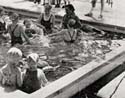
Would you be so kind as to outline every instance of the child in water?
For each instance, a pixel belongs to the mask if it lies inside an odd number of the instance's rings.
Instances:
[[[13,47],[7,52],[7,64],[0,69],[0,81],[3,86],[11,87],[15,87],[16,88],[21,87],[22,83],[22,79],[21,70],[17,67],[19,66],[19,62],[22,58],[22,53],[20,49]]]
[[[47,80],[45,75],[43,71],[41,69],[37,69],[38,62],[39,58],[38,54],[34,53],[32,53],[28,55],[27,58],[27,62],[28,68],[26,70],[26,74],[25,72],[22,88],[21,86],[22,91],[26,92],[27,93],[31,93],[39,89],[44,86],[48,83],[48,80]]]

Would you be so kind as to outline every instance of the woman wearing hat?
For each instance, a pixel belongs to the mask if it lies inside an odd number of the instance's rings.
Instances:
[[[9,33],[11,38],[11,46],[14,46],[16,44],[23,44],[23,41],[22,36],[29,44],[30,42],[28,38],[25,33],[24,28],[22,25],[18,24],[19,16],[18,14],[14,13],[13,12],[11,16],[10,17],[11,22],[12,20],[12,24],[8,25],[7,29],[7,33]]]
[[[45,4],[44,9],[44,13],[42,13],[38,19],[38,24],[37,25],[44,29],[44,33],[45,32],[44,34],[50,34],[52,33],[52,29],[54,26],[55,22],[55,18],[53,14],[51,12],[52,6],[48,4]]]
[[[76,28],[80,28],[81,27],[81,23],[79,17],[78,19],[78,15],[77,17],[74,11],[75,11],[75,10],[74,6],[71,4],[69,4],[64,7],[65,9],[66,14],[64,16],[62,22],[62,28],[67,29],[68,27],[67,26],[68,22],[70,19],[74,19],[76,21],[74,26],[72,27],[76,29]]]

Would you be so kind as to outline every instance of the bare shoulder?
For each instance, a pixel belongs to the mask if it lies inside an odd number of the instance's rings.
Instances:
[[[18,24],[18,28],[23,28],[25,27],[21,24]]]
[[[42,77],[44,74],[43,70],[38,68],[37,70],[38,74],[38,77]]]
[[[3,72],[5,73],[8,72],[9,66],[7,64],[5,65],[1,68],[0,69],[0,73]]]

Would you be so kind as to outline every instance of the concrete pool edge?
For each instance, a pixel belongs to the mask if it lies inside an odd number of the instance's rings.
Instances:
[[[68,98],[73,95],[85,88],[89,85],[96,81],[96,80],[100,78],[109,72],[117,67],[124,62],[125,52],[123,48],[124,47],[121,47],[119,48],[114,51],[113,52],[112,50],[113,54],[111,53],[107,54],[107,59],[99,63],[94,61],[93,61],[78,69],[72,72],[57,80],[45,87],[30,95],[29,96],[30,98],[37,97],[38,97],[38,98],[42,96],[44,98]],[[115,53],[117,54],[114,54]]]
[[[23,92],[18,90],[14,92],[8,93],[6,93],[2,92],[0,97],[3,98],[10,98],[10,95],[13,98],[17,98],[18,95],[20,95],[19,98],[26,98],[24,97],[31,98],[37,97],[40,98],[68,98],[73,95],[90,85],[97,80],[102,77],[109,72],[117,67],[125,61],[124,59],[125,57],[125,44],[123,40],[122,46],[121,46],[113,51],[109,52],[111,53],[106,54],[106,59],[99,62],[93,61],[76,70],[70,73],[55,81],[35,92],[31,94],[27,94]]]

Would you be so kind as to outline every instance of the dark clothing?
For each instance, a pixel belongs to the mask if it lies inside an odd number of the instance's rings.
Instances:
[[[34,0],[34,3],[36,3],[40,4],[41,2],[41,0]]]
[[[36,32],[35,30],[30,28],[27,28],[25,29],[25,33],[29,38],[34,36],[32,35],[37,33]]]
[[[67,25],[70,19],[74,19],[76,22],[74,26],[74,29],[80,28],[81,26],[80,20],[79,19],[75,14],[71,15],[69,15],[65,14],[63,18],[62,25],[64,29],[67,29],[68,28]]]
[[[64,42],[68,44],[75,43],[75,40],[69,40],[71,41],[64,40]]]
[[[4,33],[6,30],[6,23],[4,22],[5,23],[0,22],[0,34]],[[2,31],[4,32],[1,32]]]
[[[21,33],[19,37],[16,37],[14,34],[15,31],[18,26],[17,24],[14,29],[13,30],[12,32],[11,30],[11,46],[13,46],[18,43],[19,44],[23,44],[23,39],[22,41]]]
[[[50,34],[52,33],[52,21],[51,23],[52,14],[49,19],[50,20],[44,20],[44,15],[42,14],[43,15],[41,19],[41,25],[43,25],[46,29],[47,33]]]
[[[96,5],[97,0],[92,0],[91,3],[92,3],[92,7],[95,7]]]
[[[21,88],[21,90],[27,93],[31,93],[41,88],[41,84],[37,76],[38,72],[36,71],[38,70],[32,71],[28,69],[27,69],[26,73],[24,77],[23,84]]]
[[[3,41],[7,40],[6,39],[2,34],[6,32],[6,23],[4,22],[5,23],[0,22],[0,45]]]

